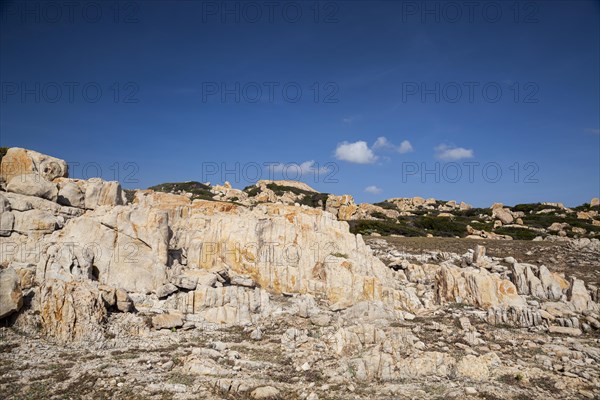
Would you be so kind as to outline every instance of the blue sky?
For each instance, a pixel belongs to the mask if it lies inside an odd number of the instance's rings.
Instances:
[[[226,179],[238,188],[251,184],[256,176],[298,177],[323,192],[353,194],[358,201],[373,202],[392,197],[422,196],[463,201],[485,207],[496,201],[508,204],[557,200],[573,206],[600,195],[600,3],[594,1],[478,2],[471,9],[463,2],[370,1],[284,2],[273,8],[271,2],[151,1],[118,2],[83,2],[71,9],[70,2],[3,2],[0,32],[0,145],[30,148],[68,160],[73,177],[119,179],[126,188],[145,187],[167,181],[197,180],[218,183]]]

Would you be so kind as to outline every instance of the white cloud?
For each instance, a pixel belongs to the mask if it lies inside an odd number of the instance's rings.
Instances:
[[[317,163],[313,160],[309,160],[299,164],[294,162],[286,163],[279,163],[271,165],[272,171],[276,173],[279,172],[285,172],[291,175],[292,174],[300,172],[301,175],[316,173],[326,173],[330,170],[326,167],[319,167]]]
[[[400,154],[402,154],[414,151],[414,150],[411,144],[408,140],[403,140],[400,145],[397,150]]]
[[[587,128],[584,130],[588,133],[599,135],[600,135],[600,129]]]
[[[445,161],[454,161],[466,158],[471,158],[475,155],[472,149],[466,149],[461,147],[449,146],[443,144],[436,147],[435,146],[436,158]]]
[[[377,159],[377,157],[371,149],[370,149],[365,141],[358,141],[353,143],[345,142],[340,143],[337,147],[335,151],[335,157],[340,160],[361,164],[367,164],[374,163]]]
[[[376,186],[372,185],[371,186],[367,186],[364,190],[365,192],[373,194],[378,194],[382,192],[382,189]]]
[[[400,147],[393,144],[385,137],[378,137],[372,147],[375,150],[388,150],[395,151],[401,154],[403,154],[414,151],[414,150],[411,144],[407,139],[401,142]]]

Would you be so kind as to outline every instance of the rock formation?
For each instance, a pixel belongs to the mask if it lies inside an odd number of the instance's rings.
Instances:
[[[512,339],[507,329],[521,329],[520,338],[537,351],[531,365],[551,365],[546,374],[568,373],[582,380],[568,389],[570,395],[600,394],[598,387],[600,353],[590,343],[600,326],[599,285],[534,262],[520,262],[514,257],[493,257],[482,244],[503,235],[469,227],[468,234],[480,239],[465,253],[446,251],[410,252],[385,239],[355,235],[349,230],[356,221],[380,221],[388,226],[402,225],[402,217],[419,218],[421,224],[401,229],[454,229],[459,218],[478,218],[505,228],[530,214],[496,204],[488,211],[471,209],[467,204],[419,198],[394,198],[376,205],[355,203],[351,196],[322,195],[305,184],[287,181],[261,181],[246,190],[189,182],[184,185],[191,193],[169,184],[170,192],[139,190],[127,197],[117,181],[69,179],[65,161],[14,147],[1,159],[0,212],[0,319],[15,330],[6,333],[13,344],[22,335],[62,349],[94,351],[105,358],[107,349],[141,349],[148,357],[158,347],[165,358],[136,377],[144,396],[153,397],[169,392],[183,398],[194,393],[258,398],[281,397],[315,399],[332,391],[334,397],[369,397],[374,389],[378,397],[397,396],[408,389],[412,397],[427,397],[401,382],[444,381],[444,394],[451,396],[453,380],[470,384],[459,392],[471,395],[479,389],[500,397],[496,381],[520,375],[519,364],[506,348]],[[573,253],[593,256],[600,253],[599,241],[594,238],[568,239],[569,226],[560,223],[547,230],[566,233],[546,240],[569,243],[563,247]],[[119,397],[129,397],[121,388],[132,382],[94,379],[89,394],[107,387]],[[565,206],[547,203],[535,207],[535,215],[547,215],[546,209],[570,213]],[[564,335],[578,343],[567,351],[559,347]],[[171,374],[147,383],[144,374]],[[15,350],[23,358],[31,357],[24,348]],[[53,395],[75,394],[64,387]],[[304,379],[315,381],[320,385],[299,385]],[[74,381],[88,382],[81,374]],[[78,363],[88,362],[78,354]],[[598,216],[589,210],[591,221]]]

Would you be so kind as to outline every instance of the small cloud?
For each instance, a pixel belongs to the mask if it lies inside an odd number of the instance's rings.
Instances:
[[[395,151],[401,154],[403,154],[414,151],[414,150],[411,144],[407,139],[401,142],[400,147],[393,144],[385,137],[378,137],[372,147],[375,150],[386,150]]]
[[[471,158],[475,155],[472,149],[467,149],[460,147],[450,146],[441,144],[434,149],[436,153],[436,158],[445,161],[454,161],[467,158]]]
[[[346,117],[342,118],[342,122],[346,124],[351,124],[356,121],[360,119],[360,115],[353,115]]]
[[[326,167],[319,167],[317,163],[313,160],[309,160],[299,164],[294,162],[286,163],[279,163],[272,165],[272,171],[276,173],[281,172],[291,173],[300,172],[303,176],[304,174],[321,173],[326,173],[330,170]]]
[[[397,150],[400,154],[402,154],[414,151],[414,150],[411,144],[408,140],[403,140],[400,145]]]
[[[372,194],[378,194],[382,192],[382,189],[376,186],[372,185],[371,186],[367,186],[364,190],[366,192]]]
[[[598,135],[600,135],[600,129],[586,128],[585,131],[587,133]]]
[[[374,163],[377,159],[377,157],[369,147],[365,141],[358,141],[353,143],[345,142],[340,143],[337,147],[335,151],[335,157],[339,160],[341,160],[359,164],[369,164]]]

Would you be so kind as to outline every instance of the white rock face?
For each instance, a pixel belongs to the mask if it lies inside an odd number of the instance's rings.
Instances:
[[[136,292],[148,293],[157,289],[167,281],[166,264],[168,256],[168,222],[166,213],[153,211],[139,207],[130,207],[118,206],[112,209],[101,208],[89,214],[68,222],[63,229],[48,238],[44,243],[46,251],[42,253],[37,270],[37,280],[41,282],[48,277],[73,274],[87,277],[94,276],[100,283]]]
[[[41,175],[33,173],[25,174],[12,177],[6,187],[9,192],[11,192],[28,196],[40,197],[55,202],[58,196],[58,190],[57,185],[44,179]]]
[[[79,185],[73,181],[66,178],[62,178],[58,180],[58,185],[59,189],[58,193],[57,202],[62,205],[70,206],[80,208],[84,208],[85,204],[85,193]]]
[[[570,283],[570,287],[568,291],[568,298],[575,311],[580,312],[587,310],[598,310],[598,304],[592,301],[591,297],[585,286],[584,282],[582,280],[572,277]]]
[[[41,285],[40,292],[40,314],[43,333],[47,335],[62,341],[102,340],[103,336],[102,322],[106,319],[106,313],[99,290],[94,286],[84,282],[65,282],[57,280],[48,280]]]
[[[12,232],[14,224],[14,215],[11,211],[11,207],[9,201],[0,193],[0,236],[4,237],[9,236]]]
[[[333,215],[318,209],[272,204],[260,205],[250,209],[232,204],[197,200],[190,204],[188,200],[176,195],[158,195],[147,193],[137,197],[139,203],[154,210],[163,210],[169,213],[169,225],[173,233],[169,247],[182,249],[189,267],[208,270],[225,266],[237,275],[246,275],[263,288],[273,293],[309,293],[323,295],[332,303],[341,302],[352,304],[365,300],[380,300],[399,308],[418,309],[422,305],[413,303],[410,295],[406,294],[392,278],[392,273],[381,261],[374,257],[360,235],[355,236],[349,233],[347,224],[336,219]]]
[[[444,302],[448,301],[475,305],[485,309],[492,307],[502,306],[525,307],[526,305],[525,299],[517,293],[517,289],[513,283],[505,279],[501,279],[498,275],[489,273],[485,270],[470,268],[460,268],[452,266],[442,266],[436,277],[437,283],[437,294],[439,301]]]
[[[6,183],[10,182],[13,177],[21,175],[30,174],[38,175],[44,180],[51,181],[56,178],[68,176],[68,168],[67,163],[63,160],[33,151],[20,148],[14,147],[9,149],[2,159],[0,165],[0,176]]]
[[[3,318],[15,312],[19,311],[23,303],[22,294],[18,275],[15,270],[10,268],[0,270],[0,318]]]
[[[90,178],[85,185],[85,199],[84,204],[86,209],[95,209],[100,206],[111,206],[124,204],[123,200],[123,196],[120,184],[115,181],[106,182],[99,178]]]

